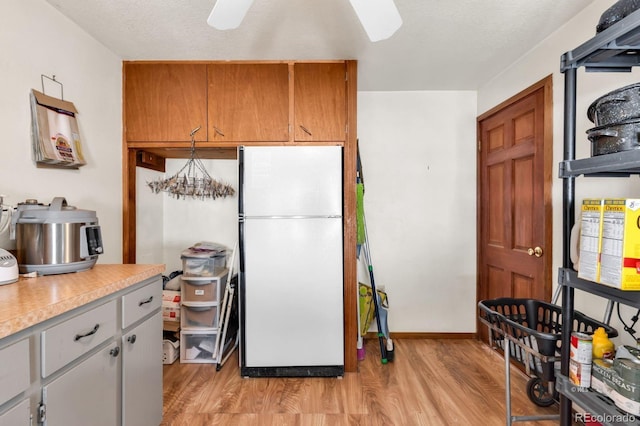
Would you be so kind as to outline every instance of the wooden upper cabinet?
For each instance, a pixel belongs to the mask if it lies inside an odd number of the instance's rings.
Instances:
[[[347,114],[346,97],[346,63],[295,63],[294,68],[294,135],[295,141],[344,141],[346,137],[346,118]]]
[[[288,65],[284,63],[269,64],[265,63],[261,64],[239,63],[241,64],[208,64],[208,128],[209,141],[284,141],[289,141],[289,90]]]
[[[124,110],[127,141],[147,141],[151,142],[190,141],[190,131],[199,126],[203,127],[196,134],[196,141],[207,141],[207,64],[169,63],[124,63]]]

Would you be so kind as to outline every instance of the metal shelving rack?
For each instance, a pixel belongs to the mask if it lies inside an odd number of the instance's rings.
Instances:
[[[623,176],[640,175],[640,150],[629,151],[582,159],[575,159],[576,124],[576,103],[577,69],[584,66],[586,71],[611,72],[630,72],[633,67],[640,65],[640,9],[629,15],[573,50],[562,55],[560,68],[565,77],[564,106],[564,159],[559,166],[559,177],[563,179],[563,255],[562,266],[559,271],[559,283],[562,287],[563,324],[572,324],[573,318],[575,289],[588,292],[610,300],[640,309],[640,292],[621,291],[613,288],[580,279],[571,267],[570,252],[570,233],[575,221],[575,178],[579,176]],[[569,365],[570,333],[562,333],[561,372],[557,377],[556,386],[560,394],[560,424],[564,426],[572,426],[572,401],[590,413],[602,416],[604,425],[629,425],[637,423],[624,423],[622,413],[608,400],[597,393],[573,386],[568,379]]]

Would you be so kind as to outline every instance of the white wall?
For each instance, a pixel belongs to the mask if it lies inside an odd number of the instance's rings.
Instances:
[[[560,71],[560,58],[563,53],[577,47],[595,35],[595,27],[602,13],[616,1],[613,0],[599,0],[587,7],[572,20],[510,67],[478,91],[478,114],[482,113],[548,75],[553,73],[553,96],[554,104],[553,127],[553,163],[558,164],[563,158],[563,119],[564,97],[564,76]],[[588,120],[586,113],[590,104],[599,97],[612,90],[639,81],[638,71],[631,73],[586,73],[582,67],[578,70],[577,87],[576,157],[581,158],[590,156],[590,145],[585,133],[587,129],[594,127],[593,123]],[[629,179],[580,178],[576,180],[576,203],[587,197],[638,197],[640,188],[637,176]],[[558,168],[554,166],[553,181],[553,254],[554,288],[557,284],[556,272],[562,263],[562,180],[558,178]],[[597,319],[603,319],[607,301],[576,290],[576,308]],[[623,318],[628,322],[633,311],[623,308]],[[614,318],[613,325],[617,327],[621,334],[625,334],[619,322]]]
[[[220,243],[228,247],[230,256],[237,241],[238,233],[237,219],[238,215],[238,200],[237,195],[224,198],[203,200],[187,198],[175,198],[166,193],[153,194],[147,183],[175,175],[185,164],[187,159],[167,159],[165,174],[137,167],[137,248],[136,257],[138,263],[162,263],[166,264],[165,275],[177,270],[182,270],[181,252],[200,241]],[[230,184],[237,191],[238,177],[237,164],[236,160],[201,160],[205,170],[216,180]]]
[[[376,286],[385,285],[389,299],[389,329],[393,332],[475,332],[476,262],[476,188],[476,146],[475,139],[476,93],[468,91],[440,91],[436,92],[359,92],[358,97],[358,133],[365,185],[364,203]],[[368,276],[364,273],[363,282],[367,283]]]
[[[22,0],[5,3],[0,18],[0,77],[0,91],[2,98],[0,105],[0,126],[2,130],[0,164],[0,193],[7,195],[6,202],[12,206],[31,197],[48,204],[55,196],[65,196],[69,204],[85,209],[95,210],[101,225],[105,254],[99,257],[99,263],[120,263],[122,258],[121,147],[122,124],[121,97],[121,60],[115,55],[42,0]],[[41,74],[52,76],[64,84],[64,99],[73,102],[78,110],[79,130],[88,164],[78,170],[48,169],[37,168],[31,157],[31,146],[29,93],[32,88],[41,91]],[[0,237],[0,247],[15,248],[5,231]],[[45,85],[46,94],[60,97],[58,85]]]
[[[163,260],[166,265],[167,273],[177,270],[182,270],[181,252],[199,241],[207,241],[223,244],[229,248],[229,253],[234,247],[238,234],[238,199],[236,195],[223,198],[202,200],[194,199],[177,199],[163,193],[164,216],[163,227],[164,233]],[[218,180],[232,185],[237,192],[238,186],[238,179],[237,162],[233,160],[202,160],[203,164],[210,175]],[[173,175],[185,164],[186,160],[168,160],[167,165],[167,176]]]
[[[359,92],[358,97],[358,130],[365,180],[365,206],[376,284],[386,288],[390,301],[389,327],[392,332],[475,332],[476,247],[475,242],[475,186],[476,160],[475,139],[476,93],[464,91],[436,92]],[[154,263],[166,263],[166,273],[181,269],[180,252],[197,241],[214,241],[233,247],[237,238],[237,197],[208,201],[175,199],[165,194],[151,194],[145,183],[163,175],[138,168],[138,257]],[[237,168],[235,160],[206,160],[205,165],[210,174],[237,187]],[[187,160],[168,160],[166,177],[174,174]],[[369,275],[361,263],[360,281],[369,283]]]
[[[136,172],[136,263],[151,263],[156,264],[165,263],[163,250],[164,242],[164,197],[159,194],[154,194],[146,184],[164,176],[163,174],[152,170],[137,167]]]

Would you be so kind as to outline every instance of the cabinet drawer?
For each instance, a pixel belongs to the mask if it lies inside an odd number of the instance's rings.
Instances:
[[[126,328],[145,316],[160,308],[162,304],[162,285],[159,279],[149,284],[122,297],[122,327]]]
[[[28,339],[24,339],[8,346],[0,350],[0,384],[0,405],[24,391],[28,388],[30,383],[29,352],[29,343]]]
[[[63,322],[46,330],[41,334],[42,344],[42,378],[46,377],[113,336],[116,330],[116,301],[114,300]]]

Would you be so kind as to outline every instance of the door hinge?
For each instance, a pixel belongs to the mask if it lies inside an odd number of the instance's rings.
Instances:
[[[478,139],[477,144],[477,149],[479,153],[481,150],[481,141],[482,140]]]
[[[46,406],[44,403],[40,403],[40,404],[38,407],[38,423],[45,423],[46,419]]]

